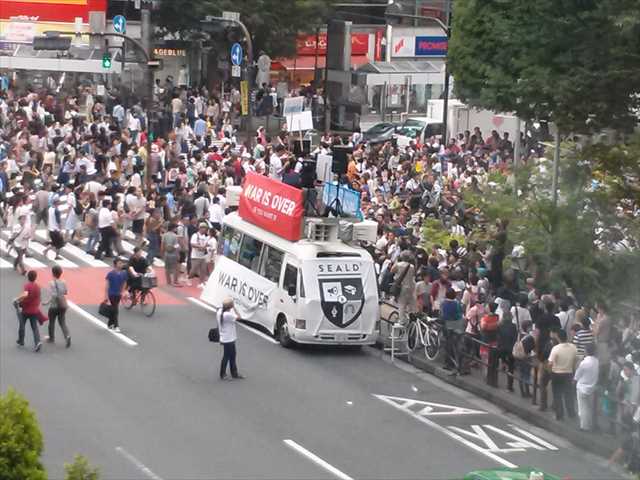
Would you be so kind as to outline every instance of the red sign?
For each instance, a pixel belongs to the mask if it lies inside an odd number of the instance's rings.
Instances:
[[[255,225],[291,241],[296,241],[300,239],[302,222],[304,211],[303,191],[278,181],[255,173],[249,172],[244,180],[238,210],[240,217]]]
[[[299,35],[297,38],[297,55],[301,56],[306,55],[316,55],[316,34],[311,34],[309,35]],[[369,45],[369,33],[354,33],[351,35],[352,49],[352,55],[365,55],[368,53]],[[322,33],[318,35],[317,55],[325,56],[327,51],[327,33]]]
[[[89,12],[93,11],[102,12],[106,12],[107,6],[107,0],[4,0],[0,0],[0,18],[5,19],[22,16],[35,17],[39,17],[32,21],[48,22],[55,22],[74,23],[76,17],[82,17],[84,23],[89,23]]]

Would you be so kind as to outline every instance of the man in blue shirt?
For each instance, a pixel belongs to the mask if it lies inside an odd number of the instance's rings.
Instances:
[[[204,118],[205,118],[204,115],[200,115],[198,119],[195,121],[193,129],[195,137],[198,138],[202,139],[206,136],[207,124],[207,123]]]
[[[116,257],[113,262],[114,268],[106,275],[105,298],[104,303],[111,303],[112,309],[108,322],[108,328],[113,330],[119,333],[120,331],[118,322],[119,304],[121,300],[123,291],[128,277],[127,272],[123,268],[123,263],[121,259]]]

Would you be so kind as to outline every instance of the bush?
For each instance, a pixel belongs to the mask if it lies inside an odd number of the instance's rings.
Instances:
[[[99,469],[97,468],[91,467],[86,457],[80,455],[76,455],[72,464],[65,464],[65,480],[99,480]]]
[[[35,415],[31,409],[27,400],[10,387],[5,395],[0,395],[0,478],[4,480],[47,480],[46,472],[40,460],[43,449],[43,437]]]

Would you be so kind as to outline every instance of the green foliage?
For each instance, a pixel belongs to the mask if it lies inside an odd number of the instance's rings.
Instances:
[[[65,480],[99,480],[99,469],[97,468],[91,467],[86,457],[80,455],[76,455],[72,464],[65,464]]]
[[[605,301],[615,308],[622,302],[640,303],[640,220],[629,215],[632,204],[640,200],[640,186],[635,179],[640,179],[640,135],[630,139],[628,143],[614,146],[597,145],[581,148],[571,144],[563,144],[561,162],[558,206],[554,207],[551,198],[551,163],[548,159],[521,169],[518,176],[518,188],[521,193],[516,201],[509,183],[496,182],[495,188],[486,187],[482,193],[464,192],[465,205],[480,209],[484,216],[485,231],[489,231],[497,219],[509,219],[509,248],[514,244],[524,245],[529,261],[529,270],[536,275],[538,283],[543,288],[571,287],[580,301]],[[619,213],[621,206],[627,206],[626,216]],[[476,228],[482,237],[482,229]]]
[[[206,15],[221,16],[223,11],[231,11],[240,12],[240,19],[246,26],[253,40],[255,56],[262,50],[272,57],[291,55],[295,52],[296,44],[295,40],[298,32],[313,32],[316,25],[324,25],[329,8],[332,2],[327,0],[202,0],[195,1],[178,0],[162,0],[158,11],[154,13],[154,23],[167,32],[183,36],[189,32],[201,31],[200,22]]]
[[[451,240],[457,240],[460,245],[465,245],[465,237],[451,234],[451,232],[446,229],[440,220],[431,218],[427,218],[424,222],[422,228],[423,246],[429,252],[434,246],[438,245],[446,249],[448,247]]]
[[[633,0],[587,0],[563,2],[555,0],[461,0],[455,2],[449,57],[450,70],[455,78],[457,96],[472,105],[497,111],[516,112],[522,119],[549,119],[558,125],[563,132],[585,132],[606,127],[629,127],[635,120],[632,109],[638,106],[637,92],[640,80],[640,2]]]
[[[26,399],[10,387],[5,395],[0,395],[0,478],[4,480],[47,480],[46,472],[40,461],[43,448],[43,437],[36,418]]]

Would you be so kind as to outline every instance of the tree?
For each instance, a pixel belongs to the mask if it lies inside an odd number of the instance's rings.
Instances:
[[[46,472],[40,460],[43,449],[43,437],[36,418],[26,399],[10,387],[5,395],[0,395],[0,478],[4,480],[47,480]]]
[[[324,25],[331,1],[324,0],[204,0],[195,2],[184,0],[162,0],[158,11],[154,13],[154,23],[165,33],[173,33],[184,37],[191,33],[201,31],[200,22],[206,15],[221,16],[223,11],[232,11],[239,12],[241,21],[245,24],[252,38],[256,55],[261,49],[272,57],[289,55],[295,52],[296,44],[296,37],[299,32],[313,31],[315,25]]]
[[[86,457],[80,455],[76,455],[72,464],[65,464],[65,480],[99,480],[99,469],[97,468],[91,467]]]
[[[460,0],[455,2],[449,57],[450,70],[455,78],[456,94],[464,101],[474,106],[502,112],[515,112],[525,120],[549,120],[557,124],[562,132],[588,132],[606,127],[626,128],[638,121],[632,111],[639,105],[640,77],[640,3],[635,0]]]

